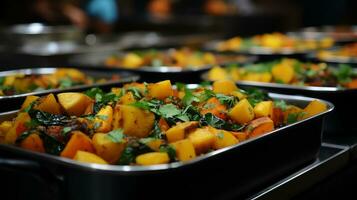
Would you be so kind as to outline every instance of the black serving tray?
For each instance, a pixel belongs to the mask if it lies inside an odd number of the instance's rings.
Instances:
[[[42,95],[52,93],[57,94],[57,93],[73,91],[83,91],[93,87],[97,87],[106,88],[120,85],[124,83],[135,81],[139,80],[139,76],[132,73],[126,72],[115,72],[103,70],[99,71],[100,70],[88,69],[80,69],[81,72],[96,79],[109,79],[106,82],[75,86],[63,89],[51,89],[31,92],[13,95],[4,96],[0,96],[0,112],[8,111],[10,110],[19,109],[26,96],[35,95]],[[58,68],[52,67],[46,68],[35,68],[21,69],[5,71],[0,71],[0,77],[4,77],[15,74],[33,75],[50,74],[54,73]],[[119,75],[121,79],[117,80],[110,80],[113,75]]]
[[[285,94],[296,95],[300,95],[322,99],[332,102],[336,106],[332,114],[327,117],[325,124],[324,135],[344,135],[357,134],[357,126],[354,126],[356,119],[352,114],[357,112],[357,107],[353,106],[357,99],[357,89],[344,89],[336,87],[327,87],[305,86],[301,86],[285,84],[273,83],[269,83],[249,81],[236,81],[237,85],[242,88],[259,88],[263,89],[267,91]],[[201,76],[202,80],[208,80],[207,72]]]
[[[189,199],[195,198],[202,199],[221,199],[228,191],[235,190],[235,197],[246,195],[256,188],[299,168],[315,161],[320,149],[323,120],[327,113],[333,110],[333,104],[325,102],[328,106],[328,110],[315,116],[275,130],[268,134],[222,149],[209,153],[187,162],[177,162],[169,164],[146,166],[121,166],[90,164],[80,163],[66,158],[28,151],[11,145],[0,144],[0,152],[4,155],[15,155],[21,160],[2,160],[2,166],[14,169],[19,168],[19,166],[31,168],[39,168],[39,172],[47,172],[45,176],[38,175],[41,179],[51,177],[51,183],[55,183],[53,179],[60,183],[56,188],[61,188],[52,191],[58,191],[66,199],[84,199],[88,200],[95,199]],[[305,106],[313,99],[307,97],[283,95],[270,93],[270,98],[285,100],[290,104]],[[9,120],[17,112],[8,112],[0,115],[0,121]]]
[[[116,71],[122,71],[135,73],[140,75],[142,81],[151,82],[155,82],[163,80],[169,79],[175,82],[193,83],[197,83],[200,79],[200,74],[210,69],[213,65],[195,66],[191,68],[186,68],[170,66],[163,66],[155,67],[149,66],[133,69],[121,67],[115,67],[105,66],[105,59],[109,57],[114,55],[121,56],[125,55],[125,52],[113,51],[106,51],[108,52],[94,53],[89,53],[85,54],[73,55],[69,60],[67,64],[81,67],[97,69],[106,69]],[[246,56],[240,55],[240,56],[244,58],[243,60],[239,60],[235,62],[226,62],[220,64],[230,64],[234,63],[237,64],[250,63],[256,60],[256,56]],[[157,51],[168,51],[168,48],[161,48]],[[137,49],[135,50],[144,51],[149,49]],[[239,55],[236,54],[230,54],[238,57]]]

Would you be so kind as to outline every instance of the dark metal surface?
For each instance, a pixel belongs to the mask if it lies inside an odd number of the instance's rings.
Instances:
[[[329,106],[329,110],[311,118],[278,129],[268,134],[241,143],[236,145],[212,152],[185,163],[179,162],[168,164],[143,167],[144,166],[117,166],[79,163],[72,160],[46,154],[27,151],[14,146],[0,144],[1,152],[44,163],[44,170],[53,169],[57,170],[49,170],[57,176],[62,176],[64,187],[63,191],[64,199],[141,199],[145,198],[166,199],[178,199],[187,198],[187,194],[191,198],[220,199],[228,199],[248,193],[254,188],[267,183],[315,160],[320,148],[323,117],[334,108],[332,104],[326,102]],[[306,105],[312,98],[273,94],[269,94],[275,99],[282,99],[300,106]],[[2,114],[1,120],[5,120],[11,113]]]
[[[103,78],[108,80],[102,83],[98,83],[83,85],[74,86],[69,88],[61,89],[51,89],[31,92],[20,94],[4,96],[0,96],[0,110],[1,112],[17,109],[19,108],[26,96],[35,95],[42,95],[52,93],[57,94],[55,93],[74,91],[81,91],[86,90],[93,87],[99,87],[104,88],[121,85],[121,84],[138,80],[140,77],[132,73],[126,72],[110,72],[104,70],[98,71],[100,70],[86,69],[80,69],[85,75],[90,76],[96,79],[101,79]],[[52,74],[59,68],[31,68],[27,69],[23,69],[6,71],[0,71],[0,77],[5,77],[11,75],[17,74],[34,75],[48,74]],[[110,80],[114,74],[120,76],[120,80]]]
[[[291,174],[285,178],[280,180],[266,188],[249,197],[248,199],[255,200],[266,200],[270,199],[274,200],[279,199],[290,199],[302,193],[310,188],[316,184],[322,181],[331,175],[344,168],[348,164],[349,160],[349,147],[325,143],[323,143],[318,156],[317,160],[313,163]]]

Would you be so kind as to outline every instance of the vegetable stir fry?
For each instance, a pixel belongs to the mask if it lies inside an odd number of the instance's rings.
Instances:
[[[219,55],[208,52],[197,51],[187,48],[180,49],[171,49],[167,51],[147,50],[129,52],[122,56],[115,55],[110,57],[106,59],[105,63],[107,66],[129,68],[151,67],[159,67],[163,66],[168,67],[195,68],[203,67],[209,65],[220,64],[230,62],[241,62],[245,61],[246,57],[242,56],[232,55]]]
[[[247,38],[235,37],[219,43],[216,50],[223,51],[241,51],[248,50],[252,48],[268,48],[274,51],[286,50],[303,51],[324,48],[328,48],[332,46],[334,42],[333,39],[328,37],[319,39],[312,39],[292,37],[281,33],[273,33],[269,34],[257,35],[251,38]]]
[[[215,81],[212,86],[200,86],[192,89],[182,84],[172,87],[171,82],[167,80],[151,84],[143,83],[133,83],[125,85],[121,88],[113,88],[111,92],[106,93],[96,87],[84,93],[61,93],[56,96],[52,94],[42,97],[30,96],[25,100],[17,117],[10,121],[5,121],[0,124],[0,141],[33,151],[46,153],[89,163],[125,165],[147,165],[162,164],[179,161],[187,161],[212,151],[234,145],[246,140],[266,134],[279,127],[299,121],[324,111],[328,108],[325,103],[315,100],[311,102],[304,108],[300,108],[282,101],[274,101],[268,97],[266,93],[259,90],[244,91],[237,88],[232,81]]]
[[[86,85],[105,81],[107,80],[96,80],[93,78],[86,75],[80,71],[76,69],[66,68],[61,68],[56,70],[53,74],[41,74],[35,75],[15,74],[4,77],[0,77],[0,96],[7,96],[38,91],[58,88],[61,89],[69,88],[78,85]],[[112,79],[117,79],[120,77],[114,77],[113,75]]]
[[[336,68],[330,67],[325,63],[306,63],[293,59],[289,59],[285,58],[285,59],[275,61],[244,66],[245,67],[240,67],[233,65],[225,69],[218,67],[213,68],[209,71],[208,78],[211,80],[221,80],[228,79],[236,81],[245,81],[266,82],[288,84],[306,86],[338,87],[351,89],[353,88],[357,88],[357,73],[350,66],[341,64]]]
[[[322,60],[326,59],[335,58],[341,58],[352,59],[356,59],[357,57],[357,43],[351,43],[353,44],[348,44],[338,49],[334,50],[328,50],[320,51],[318,54],[318,58],[322,59]]]

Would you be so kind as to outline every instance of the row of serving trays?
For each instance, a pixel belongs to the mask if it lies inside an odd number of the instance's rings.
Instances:
[[[342,90],[335,87],[328,90],[320,90],[313,87],[297,87],[266,84],[244,83],[240,82],[239,87],[260,87],[272,92],[289,94],[291,95],[270,94],[273,98],[282,99],[304,106],[311,98],[294,95],[309,96],[326,100],[333,103],[329,105],[330,116],[327,112],[317,116],[277,130],[269,134],[218,152],[211,153],[187,163],[177,163],[158,166],[143,167],[133,166],[107,166],[92,164],[83,164],[70,160],[43,154],[35,153],[14,147],[0,144],[1,153],[15,157],[10,159],[2,159],[0,167],[11,168],[12,170],[27,171],[32,174],[50,184],[43,190],[48,190],[51,198],[55,195],[55,199],[139,199],[150,198],[161,199],[165,198],[178,199],[186,198],[213,199],[231,199],[250,194],[260,188],[290,174],[298,169],[316,166],[324,150],[332,147],[324,144],[321,151],[321,136],[324,129],[332,133],[351,134],[357,133],[352,116],[356,109],[353,104],[357,95],[357,90]],[[136,69],[110,68],[102,65],[108,56],[118,53],[111,51],[106,53],[98,53],[70,56],[70,60],[64,64],[74,67],[93,77],[100,78],[109,78],[113,74],[119,75],[121,79],[110,82],[70,88],[34,92],[23,95],[14,95],[6,97],[0,97],[0,111],[6,111],[18,109],[26,95],[44,95],[48,93],[58,93],[66,91],[82,91],[92,87],[108,88],[132,81],[144,81],[151,82],[166,79],[182,82],[197,83],[201,81],[200,76],[212,66],[205,66],[200,68],[185,70],[173,67],[149,67]],[[6,71],[0,72],[0,76],[6,76],[19,72],[26,74],[40,74],[53,73],[58,68],[31,68],[18,71]],[[11,118],[15,112],[5,112],[0,115],[1,121]],[[256,199],[270,192],[272,188],[268,188],[252,198]],[[245,54],[247,62],[253,62],[258,58]],[[265,51],[263,55],[271,57],[275,53]],[[338,161],[347,161],[337,152]],[[293,52],[282,55],[302,56]],[[340,148],[345,153],[347,148]]]
[[[246,195],[254,189],[290,172],[315,161],[320,149],[323,124],[329,129],[329,123],[335,122],[334,115],[338,120],[341,115],[345,115],[346,110],[353,113],[347,100],[357,92],[356,90],[343,90],[337,89],[330,91],[317,91],[307,87],[302,87],[298,91],[293,87],[267,87],[267,89],[280,93],[291,93],[295,95],[284,95],[269,93],[273,99],[281,99],[297,105],[304,106],[313,99],[307,97],[295,96],[297,94],[327,99],[335,104],[339,113],[330,115],[324,120],[326,114],[334,109],[333,104],[328,103],[328,111],[314,117],[286,127],[280,128],[271,133],[223,150],[213,152],[187,163],[177,163],[146,167],[130,166],[106,166],[94,164],[85,164],[62,158],[28,151],[16,147],[0,144],[1,153],[17,156],[20,160],[2,161],[3,166],[21,170],[25,166],[39,172],[37,176],[43,178],[61,182],[60,192],[64,192],[64,199],[78,199],[78,191],[89,191],[81,195],[81,199],[84,195],[86,199],[97,199],[99,193],[101,199],[113,199],[117,198],[132,199],[157,197],[157,193],[153,192],[160,185],[160,197],[166,197],[175,193],[174,199],[180,199],[189,194],[195,197],[210,199],[224,198],[220,196],[227,191],[235,190],[234,196]],[[107,78],[115,74],[119,76],[119,80],[104,83],[68,88],[66,90],[58,89],[34,92],[22,95],[16,95],[0,98],[1,109],[9,110],[18,109],[26,95],[43,95],[49,93],[57,93],[65,91],[82,91],[92,87],[99,87],[106,88],[138,80],[139,76],[134,73],[121,70],[108,70],[92,68],[79,68],[83,73],[98,78]],[[57,68],[34,68],[0,72],[1,77],[5,77],[18,72],[29,75],[54,73]],[[10,119],[17,112],[4,112],[0,117],[1,121]],[[177,72],[172,74],[180,76],[188,80],[193,73],[182,74]],[[198,71],[195,78],[208,69]],[[139,80],[146,81],[146,75]],[[184,192],[177,194],[177,188]]]

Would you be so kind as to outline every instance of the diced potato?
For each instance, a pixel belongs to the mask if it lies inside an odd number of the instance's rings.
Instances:
[[[199,154],[197,155],[207,152],[210,148],[211,150],[215,141],[215,136],[206,128],[198,128],[193,132],[189,134],[188,138],[192,143],[195,149],[196,154]]]
[[[204,60],[205,64],[212,64],[210,65],[216,64],[217,60],[216,62],[216,56],[215,58],[214,54],[207,52],[203,54],[203,58],[202,59]]]
[[[93,153],[88,152],[79,150],[80,151],[77,151],[73,159],[77,161],[87,163],[104,164],[108,164],[107,162],[100,157]]]
[[[3,85],[6,86],[12,86],[14,83],[16,79],[16,75],[9,75],[11,76],[7,76],[5,77]]]
[[[292,105],[288,105],[286,109],[284,110],[286,111],[283,111],[284,118],[284,122],[287,122],[288,116],[291,114],[296,114],[301,113],[301,116],[298,116],[298,120],[301,120],[303,116],[304,115],[306,115],[302,112],[304,112],[303,109],[300,108],[296,106]]]
[[[160,151],[160,146],[164,144],[164,140],[160,139],[153,139],[153,140],[146,143],[147,146],[154,151]]]
[[[194,121],[190,121],[188,122],[178,123],[178,124],[172,127],[168,130],[165,133],[167,139],[169,143],[176,142],[176,141],[184,139],[187,134],[191,132],[198,127],[198,122]]]
[[[230,110],[229,115],[235,122],[242,124],[244,124],[254,119],[254,112],[253,108],[250,104],[247,99],[244,99],[240,101]]]
[[[36,96],[30,95],[32,96],[27,96],[25,100],[22,105],[20,110],[23,110],[27,108],[32,102],[36,101],[36,100],[40,97]]]
[[[13,82],[13,87],[14,87],[16,91],[26,91],[31,83],[32,83],[32,80],[29,78],[23,78],[19,79],[15,79],[14,84]]]
[[[266,133],[270,132],[274,130],[274,122],[268,117],[261,117],[250,122],[248,126],[247,127],[247,131],[249,135],[249,138],[252,138],[257,137]]]
[[[70,139],[63,150],[60,155],[61,157],[74,158],[75,154],[76,156],[77,151],[85,151],[94,153],[95,151],[94,147],[93,146],[92,141],[88,136],[83,133],[79,131],[73,131]]]
[[[248,96],[247,95],[239,91],[234,91],[230,94],[236,97],[240,100],[244,99]]]
[[[79,70],[78,69],[68,68],[64,68],[60,69],[56,69],[58,70],[54,73],[55,77],[57,77],[59,79],[63,78],[68,77],[72,80],[77,81],[86,81],[86,75]]]
[[[228,77],[228,75],[226,71],[224,71],[226,70],[220,67],[216,66],[212,68],[208,73],[208,79],[212,81],[223,80],[227,79]]]
[[[14,144],[18,136],[22,133],[27,130],[27,128],[25,124],[31,120],[31,119],[28,113],[24,112],[22,112],[18,114],[18,115],[15,119],[13,125],[8,131],[5,136],[5,143],[12,144]]]
[[[112,124],[113,130],[117,129],[122,128],[122,115],[121,106],[120,104],[116,104],[115,108],[114,106],[113,115],[113,119]]]
[[[45,151],[44,145],[42,140],[38,134],[34,133],[28,136],[21,142],[20,146],[25,149],[27,149],[33,151],[40,152],[44,153]]]
[[[96,115],[94,122],[94,125],[96,132],[101,132],[105,133],[111,131],[112,129],[113,114],[113,110],[111,106],[107,105],[99,110],[99,111]]]
[[[252,72],[248,73],[242,77],[242,80],[247,81],[264,82],[271,82],[272,76],[271,74],[267,72],[261,73],[255,73]]]
[[[154,114],[148,111],[140,109],[130,105],[120,105],[121,119],[117,122],[119,123],[118,125],[114,124],[114,127],[118,126],[119,128],[123,128],[124,132],[124,134],[131,136],[135,136],[140,138],[147,137],[150,133],[153,127],[155,118]]]
[[[142,58],[138,55],[134,53],[128,53],[124,58],[122,63],[122,67],[129,68],[136,68],[140,67],[143,63],[144,62]]]
[[[52,93],[40,98],[38,104],[33,107],[38,110],[39,110],[53,114],[61,114],[61,107],[59,103],[57,101],[54,95]]]
[[[173,91],[172,86],[170,80],[166,80],[164,81],[159,82],[152,84],[151,83],[148,87],[148,95],[153,98],[159,99],[161,100],[166,98],[170,96],[173,96]]]
[[[303,110],[305,114],[303,116],[304,120],[305,119],[318,114],[327,110],[327,106],[326,104],[322,102],[317,100],[314,100],[308,104]]]
[[[96,151],[96,154],[105,160],[109,163],[113,164],[117,162],[126,146],[126,142],[122,142],[118,143],[114,142],[108,138],[107,134],[103,133],[95,133],[92,139],[93,145]]]
[[[118,103],[123,104],[125,104],[123,105],[134,103],[136,101],[134,97],[132,92],[129,92],[127,93],[120,98],[120,102]]]
[[[213,92],[227,95],[234,91],[238,90],[237,86],[236,85],[233,81],[227,80],[218,80],[213,83]]]
[[[256,104],[256,106],[254,108],[254,113],[256,118],[265,117],[265,116],[268,117],[272,118],[274,105],[272,101],[263,101]]]
[[[136,163],[139,165],[148,165],[165,164],[167,163],[171,160],[166,152],[151,152],[149,153],[142,154],[136,157]]]
[[[214,148],[215,150],[230,146],[237,144],[239,141],[231,132],[223,130],[221,130],[210,127],[209,129],[214,136],[213,150]]]
[[[3,138],[10,129],[12,128],[13,124],[11,121],[3,121],[0,125],[0,138]]]
[[[195,149],[192,143],[189,139],[185,139],[183,140],[182,140],[175,142],[171,144],[174,148],[176,152],[176,156],[178,160],[183,161],[191,160],[192,159],[196,157]]]
[[[70,92],[66,92],[68,93],[61,93],[57,95],[58,100],[60,104],[65,110],[68,115],[75,116],[79,116],[83,115],[86,109],[93,101],[91,98],[86,95],[82,93]]]
[[[272,69],[272,74],[275,80],[277,81],[281,81],[283,83],[290,83],[293,79],[295,75],[294,69],[292,65],[278,64],[279,65],[275,65]]]

